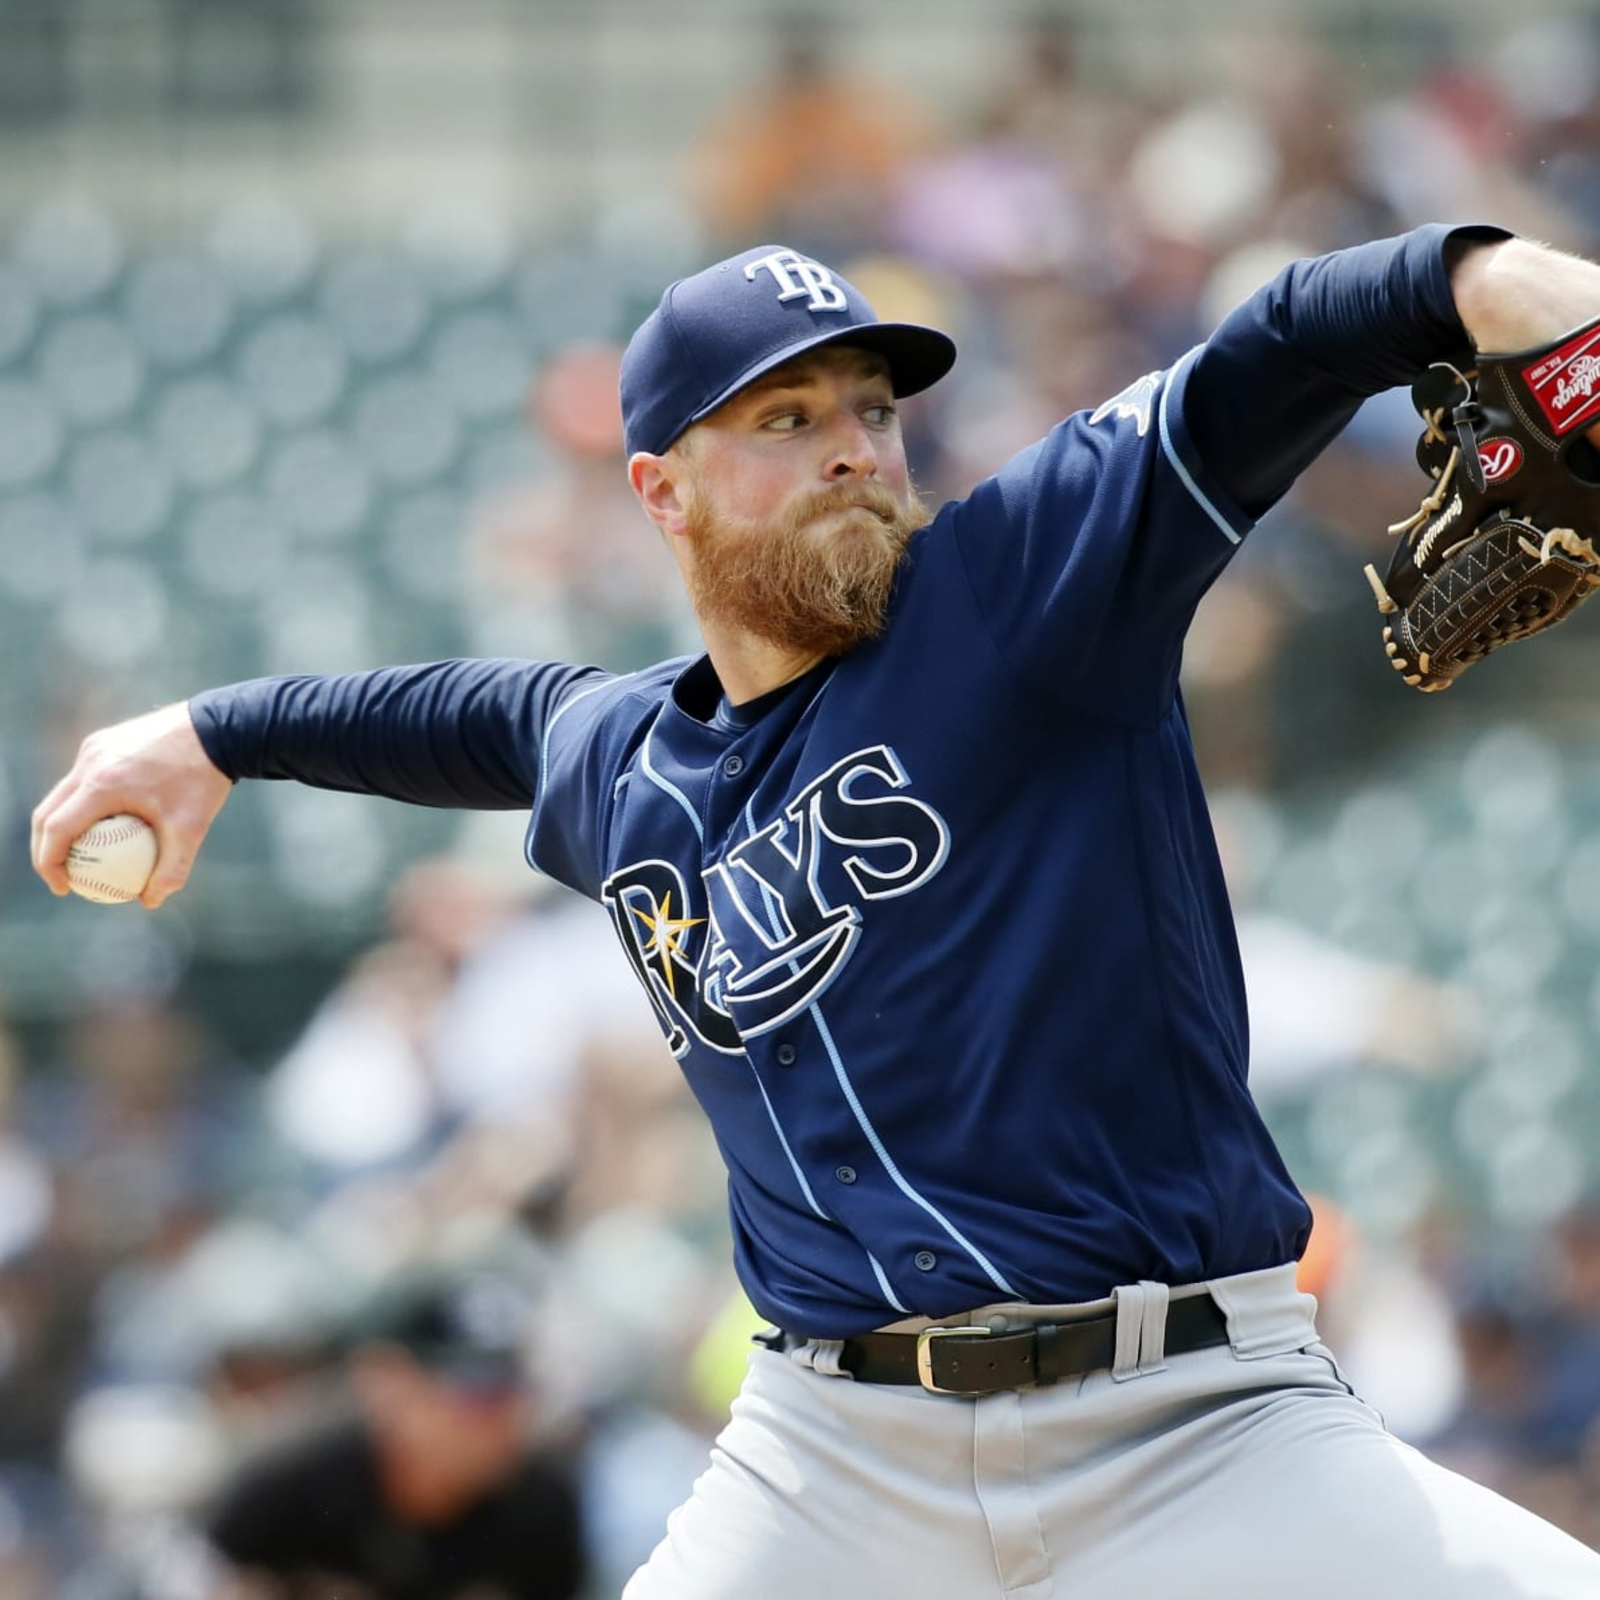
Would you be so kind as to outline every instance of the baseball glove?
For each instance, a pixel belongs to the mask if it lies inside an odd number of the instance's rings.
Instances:
[[[1600,322],[1600,317],[1549,345],[1517,353],[1465,356],[1458,364],[1437,362],[1416,379],[1411,396],[1424,424],[1416,457],[1433,486],[1414,514],[1388,530],[1400,540],[1383,580],[1370,564],[1365,571],[1387,623],[1382,634],[1391,663],[1407,682],[1425,692],[1446,689],[1469,666],[1505,645],[1554,627],[1600,587],[1600,557],[1592,541],[1600,528],[1600,455],[1584,436],[1584,429],[1600,421]]]

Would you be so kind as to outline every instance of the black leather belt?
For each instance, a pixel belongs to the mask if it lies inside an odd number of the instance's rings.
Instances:
[[[917,1385],[936,1393],[977,1396],[1033,1384],[1049,1384],[1113,1367],[1116,1347],[1116,1314],[1110,1313],[1078,1321],[1031,1326],[1007,1332],[994,1332],[982,1326],[935,1326],[917,1333],[869,1333],[844,1340],[839,1364],[858,1381],[882,1384]],[[1199,1294],[1170,1301],[1167,1312],[1164,1349],[1169,1356],[1227,1344],[1228,1332],[1224,1312],[1208,1294]]]

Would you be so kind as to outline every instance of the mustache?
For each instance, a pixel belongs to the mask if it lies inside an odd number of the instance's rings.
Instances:
[[[889,489],[881,484],[868,481],[856,483],[842,483],[816,491],[796,508],[798,517],[806,520],[825,514],[859,509],[868,511],[887,524],[895,524],[903,514],[903,508]]]

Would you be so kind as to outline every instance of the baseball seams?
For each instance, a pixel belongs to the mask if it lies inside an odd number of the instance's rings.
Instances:
[[[95,878],[76,874],[73,879],[73,885],[81,895],[87,898],[108,902],[121,902],[135,898],[132,893]]]
[[[122,903],[138,898],[155,866],[158,850],[155,832],[142,818],[128,814],[117,814],[97,822],[75,841],[68,852],[67,873],[70,888],[82,897],[101,903]]]

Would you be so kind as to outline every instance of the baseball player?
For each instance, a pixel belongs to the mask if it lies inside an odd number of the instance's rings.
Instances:
[[[1344,1379],[1294,1281],[1309,1216],[1247,1090],[1244,994],[1232,923],[1178,689],[1181,644],[1195,606],[1249,530],[1368,397],[1466,343],[1517,350],[1600,313],[1600,268],[1491,229],[1427,228],[1290,266],[1184,358],[1058,426],[963,499],[929,514],[909,480],[895,400],[934,384],[955,360],[944,333],[880,320],[844,277],[793,250],[765,244],[673,284],[628,346],[621,385],[631,486],[676,558],[703,632],[706,653],[627,675],[553,662],[470,660],[233,684],[95,734],[34,815],[35,867],[58,893],[71,838],[109,811],[147,816],[162,840],[147,906],[178,890],[234,780],[272,777],[437,806],[529,809],[528,863],[601,903],[726,1156],[736,1266],[750,1299],[770,1323],[706,1471],[625,1600],[973,1600],[996,1596],[1067,1600],[1595,1599],[1600,1554],[1399,1443]]]

